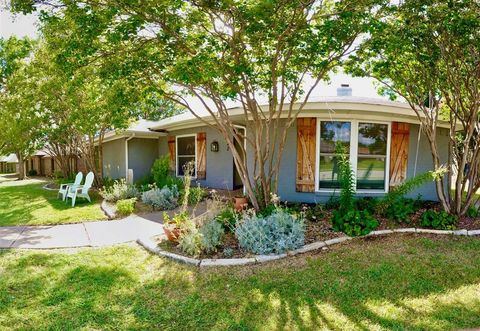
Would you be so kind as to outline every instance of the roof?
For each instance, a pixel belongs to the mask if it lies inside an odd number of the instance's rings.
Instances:
[[[13,163],[18,163],[18,160],[16,155],[15,154],[11,154],[7,156],[0,156],[0,162]]]
[[[152,131],[149,129],[159,123],[158,121],[150,121],[141,119],[131,124],[129,128],[120,131],[114,130],[107,132],[104,137],[104,142],[110,141],[118,139],[127,137],[150,138],[156,138],[166,134],[163,133]]]
[[[376,120],[380,121],[393,120],[409,123],[418,124],[419,120],[416,114],[407,103],[377,98],[367,98],[361,97],[347,96],[345,97],[329,97],[311,98],[304,107],[298,117],[321,117],[330,118],[332,117],[350,119],[354,118]],[[206,124],[189,112],[158,121],[151,129],[156,130],[165,130],[170,131],[205,125]],[[244,115],[243,108],[237,107],[228,109],[231,119],[244,120]],[[212,123],[213,121],[210,114],[204,112],[197,115],[207,122]],[[449,127],[449,122],[440,122],[438,126],[445,127]],[[294,104],[294,109],[299,109],[301,102]],[[266,111],[268,105],[261,105]],[[285,113],[284,118],[288,115]]]

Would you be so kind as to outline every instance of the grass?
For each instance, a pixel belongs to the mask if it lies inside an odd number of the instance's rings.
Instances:
[[[61,224],[74,223],[82,221],[105,219],[106,218],[99,206],[100,200],[96,194],[92,194],[93,199],[93,203],[88,203],[88,201],[81,199],[77,200],[76,206],[72,208],[71,204],[67,204],[57,198],[57,192],[44,190],[42,187],[45,183],[37,184],[19,185],[17,181],[13,186],[0,186],[0,226],[17,225],[40,225]]]
[[[135,246],[119,246],[108,248],[61,252],[3,250],[0,254],[0,329],[80,329],[111,330],[118,329],[203,330],[307,330],[327,329],[448,330],[480,327],[480,239],[460,237],[429,237],[417,235],[403,235],[399,237],[390,237],[352,241],[316,255],[294,257],[267,265],[239,268],[201,270],[169,261],[149,254]]]

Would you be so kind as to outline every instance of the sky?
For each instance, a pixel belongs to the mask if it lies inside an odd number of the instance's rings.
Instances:
[[[328,83],[321,83],[315,90],[311,97],[312,99],[322,97],[336,96],[336,89],[342,84],[349,84],[352,89],[353,96],[375,98],[385,98],[378,95],[377,90],[372,79],[362,78],[354,78],[344,74],[340,73],[331,76],[331,81]],[[0,37],[7,38],[11,36],[24,37],[26,36],[34,38],[37,34],[38,18],[34,15],[12,15],[6,7],[6,0],[0,0]]]

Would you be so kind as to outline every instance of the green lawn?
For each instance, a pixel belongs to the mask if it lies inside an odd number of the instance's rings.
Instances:
[[[451,237],[430,238],[418,235],[404,235],[400,237],[390,237],[352,241],[316,255],[295,257],[265,265],[241,268],[200,270],[151,255],[134,246],[120,246],[109,248],[58,252],[6,250],[0,252],[0,329],[105,330],[129,329],[190,330],[305,330],[329,329],[448,330],[480,327],[480,240],[475,238]]]
[[[93,193],[94,200],[92,204],[80,198],[74,208],[57,198],[57,192],[44,190],[42,187],[45,183],[37,184],[19,185],[21,182],[12,182],[0,186],[0,226],[15,225],[43,225],[73,223],[88,220],[97,220],[106,218],[99,206],[100,199]]]

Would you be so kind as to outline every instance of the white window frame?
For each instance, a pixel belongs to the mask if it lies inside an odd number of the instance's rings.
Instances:
[[[354,189],[356,193],[367,194],[377,194],[388,193],[389,187],[390,152],[391,136],[391,122],[371,120],[369,119],[351,119],[316,117],[316,141],[315,176],[315,192],[322,193],[332,193],[340,191],[340,189],[320,189],[319,184],[320,142],[320,122],[347,122],[351,124],[350,141],[350,149],[349,153],[350,157],[350,162],[355,178],[355,185]],[[385,181],[384,190],[358,189],[356,187],[358,152],[358,131],[359,123],[374,124],[383,124],[387,125],[387,139],[385,169]]]
[[[194,137],[195,143],[195,154],[193,155],[181,155],[184,157],[189,157],[194,156],[195,162],[195,176],[192,176],[193,180],[197,178],[197,133],[193,134],[177,135],[175,138],[175,149],[176,167],[175,172],[176,170],[176,177],[184,178],[183,177],[185,176],[179,175],[178,171],[179,167],[178,143],[178,138]]]

